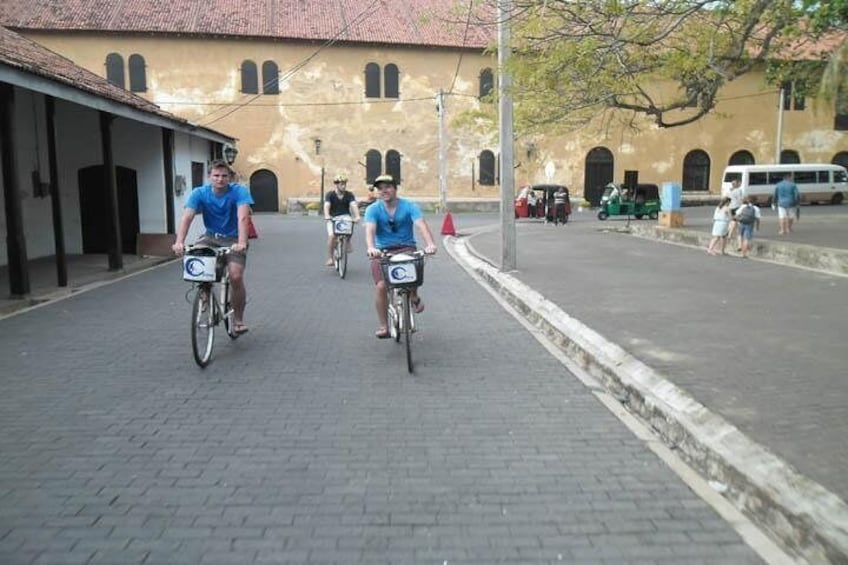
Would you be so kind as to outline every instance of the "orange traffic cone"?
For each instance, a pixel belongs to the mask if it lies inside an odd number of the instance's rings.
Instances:
[[[441,230],[441,235],[446,235],[455,236],[456,232],[450,212],[447,212],[445,216]]]

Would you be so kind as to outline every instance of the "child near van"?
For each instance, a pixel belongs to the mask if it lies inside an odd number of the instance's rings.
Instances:
[[[759,229],[761,214],[760,209],[753,203],[753,199],[747,195],[743,199],[743,205],[736,211],[735,218],[739,226],[740,249],[742,257],[747,259],[755,229]]]
[[[719,249],[722,255],[726,254],[725,249],[728,237],[730,224],[732,215],[730,209],[731,200],[728,196],[721,199],[714,211],[712,231],[712,238],[709,243],[707,251],[710,255],[718,255]]]

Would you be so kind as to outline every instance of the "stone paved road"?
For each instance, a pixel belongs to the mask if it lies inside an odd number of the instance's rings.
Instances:
[[[188,346],[186,289],[175,263],[0,321],[0,563],[535,563],[756,563],[760,560],[713,510],[698,498],[513,319],[443,254],[428,263],[424,293],[427,308],[415,339],[417,374],[407,375],[400,345],[373,339],[372,290],[361,248],[344,282],[322,267],[323,226],[316,219],[264,216],[257,218],[262,237],[251,252],[248,273],[251,333],[234,342],[218,341],[213,364],[201,371],[193,363]]]

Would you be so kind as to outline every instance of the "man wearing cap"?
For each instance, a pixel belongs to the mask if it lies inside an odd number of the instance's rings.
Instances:
[[[371,263],[372,277],[376,285],[375,292],[375,304],[379,325],[375,333],[376,337],[381,339],[390,337],[388,328],[386,288],[380,265],[380,260],[383,251],[392,254],[407,251],[413,251],[417,248],[413,226],[418,229],[425,242],[424,252],[428,254],[436,253],[437,248],[430,230],[418,205],[410,200],[397,197],[397,185],[391,175],[381,175],[375,179],[374,185],[378,193],[378,200],[366,209],[364,221],[368,256],[372,259]],[[411,292],[412,303],[417,313],[423,312],[424,305],[416,289]]]
[[[354,194],[346,189],[348,179],[346,174],[340,173],[333,179],[335,189],[326,195],[323,209],[324,217],[326,221],[328,238],[328,258],[325,264],[330,267],[334,266],[333,252],[336,242],[336,236],[334,232],[332,218],[336,216],[350,215],[353,222],[358,222],[360,219],[358,206]],[[351,235],[347,241],[347,253],[351,252]]]

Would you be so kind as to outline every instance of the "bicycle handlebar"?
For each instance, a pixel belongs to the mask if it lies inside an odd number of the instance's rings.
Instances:
[[[215,251],[216,255],[225,255],[231,252],[231,246],[212,246],[201,244],[192,244],[190,245],[184,245],[185,252],[198,248],[206,248],[211,249]]]
[[[393,253],[389,253],[386,249],[380,250],[381,254],[379,258],[382,259],[387,259],[395,255],[403,253],[410,255],[414,257],[422,257],[428,254],[424,250],[406,251],[402,251]]]

